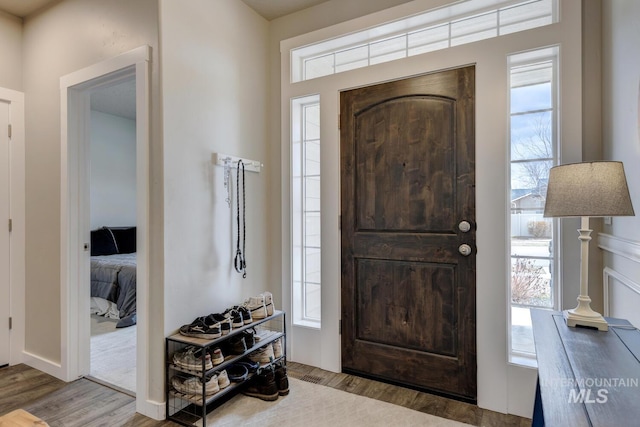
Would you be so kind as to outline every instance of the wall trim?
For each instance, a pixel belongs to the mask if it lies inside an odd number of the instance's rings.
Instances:
[[[604,316],[609,316],[610,312],[609,301],[609,297],[610,279],[612,277],[632,291],[639,295],[640,295],[640,285],[636,282],[622,274],[606,266],[603,270],[603,283],[604,305]]]
[[[62,373],[63,369],[61,364],[31,353],[24,351],[22,353],[22,358],[25,364],[29,366],[59,379],[62,378]]]
[[[606,251],[626,258],[635,262],[640,263],[640,242],[619,237],[604,233],[599,233],[597,241],[598,247]]]

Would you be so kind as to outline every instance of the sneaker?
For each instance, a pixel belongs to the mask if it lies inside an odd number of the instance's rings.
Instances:
[[[267,401],[274,401],[278,399],[279,393],[275,378],[275,374],[273,369],[264,369],[263,371],[253,377],[251,382],[248,385],[244,391],[245,395],[258,398]]]
[[[277,359],[283,356],[282,347],[281,338],[278,338],[272,343],[274,355],[274,358]]]
[[[233,337],[228,340],[228,353],[237,355],[244,354],[247,350],[247,348],[243,334],[238,336]]]
[[[212,364],[215,366],[220,364],[224,362],[225,359],[220,348],[215,348],[212,353],[211,356]]]
[[[249,372],[247,368],[244,364],[238,363],[239,364],[234,364],[228,367],[226,371],[229,380],[235,382],[242,382],[246,380]]]
[[[184,351],[174,353],[173,358],[173,363],[182,368],[189,370],[202,371],[203,366],[202,351],[200,350],[196,351],[195,347],[189,346],[184,349]],[[208,370],[213,368],[210,355],[205,352],[204,365],[204,369]]]
[[[274,353],[272,344],[271,343],[251,353],[248,357],[251,361],[262,363],[260,364],[265,364],[269,363],[274,360]]]
[[[238,362],[237,363],[237,364],[245,366],[249,373],[253,373],[257,371],[260,367],[260,363],[259,362],[255,362],[248,359]]]
[[[251,313],[246,307],[242,306],[234,306],[233,309],[239,311],[242,316],[244,325],[249,324],[253,322],[253,319]]]
[[[231,332],[232,328],[232,323],[231,319],[220,313],[213,313],[206,317],[209,319],[210,323],[217,322],[220,324],[221,332],[222,335],[227,335]]]
[[[244,337],[245,344],[247,348],[248,349],[254,346],[256,342],[255,337],[255,331],[250,330],[246,330],[242,332],[243,339]]]
[[[289,394],[289,383],[285,365],[278,363],[275,368],[275,381],[277,385],[279,395],[284,396]]]
[[[251,315],[254,320],[258,320],[266,318],[268,316],[267,311],[265,304],[264,296],[260,295],[256,297],[251,297],[244,302],[244,306],[250,311]]]
[[[223,370],[217,374],[218,380],[218,384],[220,389],[224,389],[230,385],[230,381],[226,370]]]
[[[221,336],[220,322],[209,323],[206,317],[197,317],[191,324],[182,326],[179,331],[180,334],[185,336],[203,339],[214,339]]]
[[[239,328],[243,326],[244,324],[242,315],[239,311],[232,308],[226,310],[223,314],[227,318],[231,319],[232,327],[235,328]]]
[[[265,305],[267,311],[267,315],[270,316],[274,314],[275,307],[273,301],[273,297],[271,292],[264,292],[264,293],[260,295],[263,296]]]
[[[180,393],[191,395],[202,395],[203,386],[199,377],[190,377],[183,380],[179,376],[174,376],[171,381],[173,388]],[[217,375],[214,375],[205,382],[205,395],[211,395],[217,393],[220,389],[218,383]]]

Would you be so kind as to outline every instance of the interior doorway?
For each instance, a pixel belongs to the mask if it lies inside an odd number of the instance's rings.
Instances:
[[[89,281],[90,273],[91,228],[90,215],[90,189],[89,185],[91,94],[102,88],[111,87],[134,78],[136,106],[135,141],[136,222],[135,226],[136,256],[136,360],[148,360],[148,288],[149,158],[149,63],[151,55],[149,46],[143,46],[62,77],[60,82],[61,92],[61,138],[62,142],[61,171],[61,239],[62,349],[61,372],[64,379],[71,381],[77,378],[90,375],[90,324],[89,320],[91,293]],[[155,412],[150,401],[148,387],[137,387],[136,408],[141,413]],[[145,364],[138,363],[135,370],[136,384],[147,384],[148,374]]]
[[[341,92],[341,110],[342,306],[342,371],[371,377],[416,388],[434,391],[475,402],[477,386],[476,356],[475,293],[475,68],[471,66]]]
[[[90,254],[90,274],[87,280],[91,290],[90,315],[90,378],[133,395],[136,393],[136,329],[137,325],[136,242],[136,84],[134,75],[95,89],[90,92],[89,145],[89,154]]]

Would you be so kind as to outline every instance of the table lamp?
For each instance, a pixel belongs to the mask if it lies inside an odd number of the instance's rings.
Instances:
[[[597,161],[560,165],[550,169],[544,213],[544,217],[581,217],[581,226],[578,231],[581,244],[580,293],[577,299],[578,303],[576,308],[562,312],[568,326],[585,326],[604,331],[608,331],[608,325],[602,315],[594,311],[590,306],[591,300],[588,294],[588,250],[591,232],[589,221],[589,217],[622,216],[633,216],[634,212],[630,197],[622,162],[610,161]]]

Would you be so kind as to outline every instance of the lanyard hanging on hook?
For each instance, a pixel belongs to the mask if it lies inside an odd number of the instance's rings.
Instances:
[[[246,270],[246,260],[245,256],[246,252],[246,200],[245,173],[245,169],[243,161],[239,159],[237,167],[236,192],[237,204],[237,238],[236,253],[234,261],[234,267],[238,273],[243,273],[243,278],[246,278],[247,273]],[[239,190],[241,176],[242,178],[242,250],[240,246],[240,219],[241,215],[240,208],[240,188]],[[242,168],[242,177],[240,174]]]

